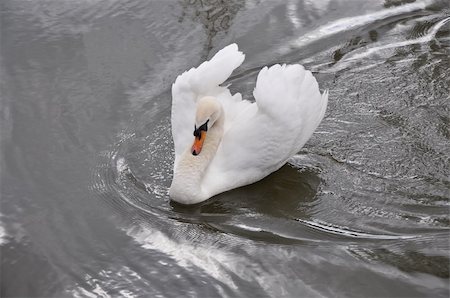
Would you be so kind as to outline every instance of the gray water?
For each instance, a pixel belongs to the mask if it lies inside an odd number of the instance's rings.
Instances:
[[[0,2],[1,178],[0,241],[1,255],[1,296],[109,297],[449,297],[449,231],[450,13],[448,1],[391,0],[381,1],[294,1],[188,0],[184,1],[104,0],[43,1],[5,0]],[[247,59],[229,81],[232,90],[250,99],[259,68],[276,63],[302,63],[315,74],[322,90],[330,89],[329,106],[324,120],[306,146],[278,171],[258,183],[219,195],[197,206],[185,207],[170,202],[167,192],[172,177],[173,147],[170,132],[170,88],[177,75],[209,58],[222,47],[236,41]]]

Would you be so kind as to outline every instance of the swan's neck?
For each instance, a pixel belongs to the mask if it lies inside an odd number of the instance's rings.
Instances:
[[[205,172],[215,155],[222,138],[223,134],[224,121],[223,112],[221,117],[217,119],[213,126],[209,129],[201,151],[199,155],[195,156],[191,153],[191,149],[189,146],[180,157],[180,159],[174,171],[174,176],[170,190],[170,197],[177,202],[187,204],[194,204],[205,200],[211,196],[204,188],[202,184]]]

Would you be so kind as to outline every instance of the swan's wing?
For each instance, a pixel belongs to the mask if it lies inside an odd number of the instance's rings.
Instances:
[[[299,151],[310,137],[323,119],[327,105],[328,99],[328,90],[321,94],[316,80],[310,71],[305,69],[302,65],[297,64],[295,65],[275,65],[269,68],[263,68],[258,75],[256,87],[253,93],[260,113],[267,115],[272,119],[274,125],[279,124],[284,133],[287,142],[292,144],[290,150],[285,145],[286,153],[286,159]]]
[[[236,117],[231,126],[224,135],[220,146],[205,176],[205,184],[209,191],[214,194],[236,187],[257,181],[280,167],[294,154],[299,151],[313,133],[324,116],[328,98],[328,92],[320,93],[317,82],[310,71],[305,70],[302,65],[275,65],[269,68],[263,68],[258,75],[256,86],[254,91],[255,103],[250,105]]]
[[[239,51],[236,44],[231,44],[218,52],[208,61],[203,62],[200,66],[191,69],[178,76],[172,87],[172,105],[171,122],[175,151],[175,165],[178,158],[183,152],[193,141],[193,133],[195,121],[196,103],[199,98],[209,95],[221,97],[222,101],[227,100],[226,92],[230,93],[227,88],[218,86],[222,83],[230,76],[234,69],[241,65],[245,57],[243,53]],[[236,96],[232,98],[230,94],[229,99],[237,100]]]

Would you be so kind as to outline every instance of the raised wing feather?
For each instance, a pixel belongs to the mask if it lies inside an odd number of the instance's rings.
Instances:
[[[265,67],[259,73],[254,94],[259,111],[259,113],[268,116],[273,127],[275,127],[284,132],[276,138],[280,144],[281,152],[276,152],[279,157],[283,156],[284,161],[300,150],[313,133],[323,118],[327,105],[328,93],[320,94],[318,83],[310,71],[304,69],[302,65],[297,64],[295,65],[275,65],[269,68]],[[289,146],[281,146],[283,142],[291,145]]]
[[[231,44],[218,52],[211,60],[203,62],[200,66],[191,69],[178,76],[172,87],[172,113],[171,117],[172,133],[175,150],[175,164],[177,164],[178,158],[188,147],[191,143],[193,139],[192,133],[194,128],[196,108],[196,101],[205,95],[215,96],[221,100],[225,110],[235,102],[241,101],[240,93],[232,97],[227,88],[223,87],[219,87],[231,74],[234,69],[241,65],[245,57],[243,53],[239,51],[236,44]]]
[[[255,98],[260,112],[268,115],[273,119],[274,123],[280,123],[288,133],[285,135],[291,137],[286,142],[292,143],[290,150],[286,152],[288,158],[300,150],[313,133],[323,118],[326,109],[328,98],[328,91],[321,95],[319,90],[318,83],[310,71],[304,69],[302,65],[297,64],[295,65],[275,65],[269,68],[265,67],[259,73],[255,89],[253,94]]]

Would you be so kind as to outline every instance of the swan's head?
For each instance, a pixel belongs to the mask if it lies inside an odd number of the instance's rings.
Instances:
[[[205,141],[208,129],[214,126],[219,118],[222,116],[222,109],[221,105],[217,99],[211,96],[207,96],[200,99],[197,104],[196,118],[194,129],[194,133],[195,139],[191,151],[193,155],[197,155],[201,152],[204,140]]]

